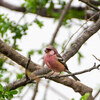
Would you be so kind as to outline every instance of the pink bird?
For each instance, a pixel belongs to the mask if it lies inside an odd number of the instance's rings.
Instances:
[[[70,74],[72,73],[68,70],[68,68],[63,59],[61,56],[53,46],[49,45],[50,46],[46,47],[45,51],[45,55],[44,60],[45,64],[52,70],[55,72],[60,72],[65,71]],[[75,80],[80,81],[75,75],[72,75],[72,76]]]

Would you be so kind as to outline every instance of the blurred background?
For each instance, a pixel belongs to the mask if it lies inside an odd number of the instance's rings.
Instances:
[[[92,8],[84,3],[80,1],[77,0],[73,0],[69,6],[68,11],[65,15],[61,23],[61,27],[59,27],[59,30],[56,34],[56,36],[53,41],[54,35],[58,25],[59,25],[59,19],[60,19],[62,15],[62,11],[64,10],[64,6],[69,4],[70,0],[0,0],[0,39],[1,39],[21,54],[26,57],[28,57],[28,55],[32,55],[31,56],[32,61],[38,64],[42,65],[43,63],[44,50],[46,46],[52,42],[52,44],[58,51],[61,55],[64,53],[61,53],[66,45],[66,49],[70,47],[76,38],[84,32],[84,30],[91,26],[91,25],[97,21],[98,17],[98,15],[97,15],[89,20],[88,19],[92,16],[98,12]],[[73,100],[80,100],[81,96],[81,95],[70,88],[58,83],[46,79],[42,79],[36,84],[29,84],[25,86],[17,88],[17,93],[9,98],[5,96],[7,100],[58,100],[70,100],[74,98]],[[100,41],[100,32],[98,31],[97,33],[90,38],[72,58],[67,61],[68,68],[69,68],[71,72],[77,72],[91,67],[95,64],[93,63],[99,64],[100,62],[93,57],[94,54],[97,58],[100,58],[100,49],[99,45]],[[14,62],[2,54],[0,52],[0,79],[1,87],[20,79],[25,76],[25,69]],[[85,84],[93,89],[93,95],[97,94],[96,93],[100,88],[100,70],[93,70],[93,71],[82,74],[77,76],[81,81],[81,83]],[[95,6],[98,7],[100,6],[100,1],[98,0],[90,0],[89,4],[90,3]],[[100,100],[100,96],[98,95],[95,100]],[[77,31],[80,27],[82,28],[78,31]],[[7,96],[11,96],[8,93]],[[5,99],[0,99],[3,100]]]

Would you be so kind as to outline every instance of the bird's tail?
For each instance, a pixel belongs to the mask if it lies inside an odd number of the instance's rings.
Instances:
[[[71,76],[77,81],[81,81],[74,75]],[[65,71],[69,74],[73,74],[68,70]]]

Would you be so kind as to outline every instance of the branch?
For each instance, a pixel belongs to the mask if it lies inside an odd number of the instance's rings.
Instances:
[[[69,3],[65,5],[64,10],[63,10],[59,20],[59,22],[55,31],[52,39],[50,43],[50,45],[52,45],[59,30],[62,24],[62,22],[69,9],[71,4],[73,0],[69,0],[71,1]]]
[[[94,66],[88,69],[86,69],[82,71],[69,74],[65,75],[59,75],[61,76],[56,75],[58,76],[54,76],[52,77],[51,75],[52,79],[53,77],[58,77],[58,78],[62,77],[66,77],[70,76],[83,74],[87,72],[89,72],[95,69],[98,69],[99,71],[100,64],[96,66],[96,63],[94,63]]]
[[[69,60],[71,57],[75,55],[84,43],[93,35],[100,29],[100,17],[97,22],[92,25],[92,26],[87,29],[77,38],[76,39],[73,43],[73,45],[68,49],[66,51],[63,55],[63,60],[64,58],[65,62]]]
[[[95,6],[99,6],[100,5],[100,1],[92,0],[88,1],[92,4],[97,5]]]
[[[0,39],[0,52],[11,59],[12,60],[16,62],[18,64],[24,67],[25,68],[27,64],[28,60],[28,59],[23,56],[16,51],[5,43]],[[28,66],[28,68],[31,72],[40,68],[40,66],[31,61],[30,62]]]
[[[98,11],[100,11],[100,9],[91,4],[89,1],[83,0],[78,0],[82,2],[83,2],[94,9]]]
[[[26,8],[25,7],[21,7],[19,6],[13,5],[3,0],[0,1],[0,6],[7,8],[11,10],[12,10],[25,13],[26,11]],[[35,14],[37,14],[43,17],[53,18],[55,17],[51,14],[48,14],[47,12],[47,8],[37,8]],[[85,9],[85,7],[83,7],[79,6],[79,7],[72,6],[71,5],[70,10],[75,10],[79,12],[83,12]],[[59,15],[62,11],[62,9],[60,8],[54,8],[52,11],[52,12],[57,13],[59,13]],[[84,15],[80,16],[76,16],[78,17],[75,16],[72,16],[72,18],[84,19]],[[90,16],[96,13],[95,12],[93,13],[87,12],[86,16],[87,14],[87,18],[88,18],[92,17]],[[98,2],[91,0],[90,3],[93,3],[91,2],[98,4],[96,3],[100,4]],[[95,16],[93,22],[95,19],[95,22],[98,18],[98,16]],[[28,13],[34,13],[32,12],[26,12]],[[72,15],[73,15],[73,14],[72,13]]]
[[[100,93],[100,88],[95,95],[94,98],[95,99]]]
[[[37,82],[35,87],[34,92],[32,99],[33,100],[35,100],[37,92],[38,92],[39,82],[41,81]]]
[[[58,83],[60,83],[71,88],[76,92],[78,92],[82,95],[84,95],[86,93],[90,93],[90,98],[92,98],[87,100],[93,100],[92,97],[93,99],[92,94],[92,89],[89,87],[83,84],[78,81],[76,81],[67,77],[59,77],[61,78],[52,77],[46,76],[48,75],[47,74],[43,72],[47,71],[45,72],[50,71],[48,68],[42,68],[42,69],[34,71],[30,76],[31,79],[26,81],[26,80],[25,76],[24,78],[13,83],[11,83],[8,85],[10,89],[10,90],[18,88],[20,86],[25,86],[26,84],[31,83],[35,80],[39,78],[39,76],[38,76],[39,74],[41,78],[45,77],[44,78],[52,80]],[[46,75],[43,75],[43,73],[46,74]],[[6,87],[3,88],[6,89]]]
[[[100,59],[98,59],[94,54],[93,56],[96,60],[100,61]]]

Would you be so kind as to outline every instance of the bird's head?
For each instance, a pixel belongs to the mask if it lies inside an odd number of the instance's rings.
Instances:
[[[57,50],[52,46],[50,45],[46,47],[45,52],[45,53],[49,55],[53,55],[58,53]]]

